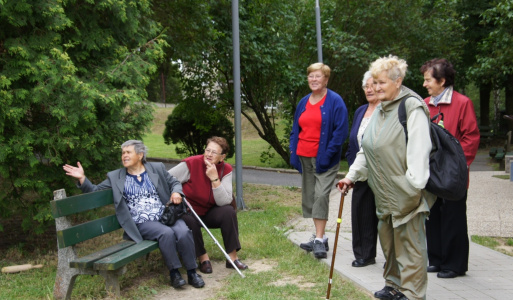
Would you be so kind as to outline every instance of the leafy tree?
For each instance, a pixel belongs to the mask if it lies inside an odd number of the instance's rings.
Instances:
[[[422,85],[422,75],[417,71],[424,62],[435,57],[446,57],[454,63],[459,63],[464,42],[460,15],[456,9],[459,0],[442,1],[432,0],[363,1],[327,0],[321,2],[321,11],[324,61],[334,70],[327,86],[337,92],[344,98],[350,113],[365,101],[361,86],[361,77],[372,61],[380,56],[394,54],[406,59],[409,65],[409,73],[404,83],[421,94],[426,92]],[[289,159],[288,142],[289,128],[283,134],[276,132],[276,117],[280,117],[289,127],[299,99],[310,92],[305,77],[306,67],[317,60],[315,21],[315,0],[240,0],[240,40],[242,113],[266,142],[288,163]],[[184,33],[172,29],[173,39],[181,41],[168,57],[181,62],[184,102],[195,101],[194,90],[203,91],[201,96],[205,103],[214,104],[228,115],[233,104],[232,65],[232,35],[231,2],[227,0],[214,1],[203,1],[196,12],[188,12],[178,2],[159,1],[168,12],[158,14],[158,20],[168,28],[177,28],[176,14],[166,21],[170,9],[177,9],[185,15],[191,14],[198,18],[191,18],[191,30]],[[266,110],[267,106],[277,106],[278,110]]]
[[[227,117],[214,107],[207,105],[202,100],[196,100],[194,104],[192,101],[183,102],[177,105],[173,111],[168,117],[163,135],[166,144],[177,144],[176,148],[176,152],[185,156],[197,155],[204,153],[205,147],[205,143],[207,139],[213,136],[220,136],[226,138],[230,148],[227,154],[228,159],[234,155],[234,132],[232,123]]]
[[[483,24],[482,13],[492,7],[493,1],[473,0],[462,0],[458,2],[457,8],[461,16],[461,22],[465,29],[463,37],[465,43],[463,48],[463,52],[461,56],[461,64],[455,66],[458,73],[457,79],[461,85],[469,81],[473,81],[479,89],[480,110],[479,119],[480,125],[486,126],[491,125],[489,116],[490,114],[490,95],[494,84],[491,76],[478,66],[477,60],[482,52],[481,43],[489,34],[493,26]]]
[[[513,28],[513,1],[509,0],[502,0],[495,3],[494,7],[489,7],[482,15],[482,20],[481,24],[490,28],[489,32],[486,37],[482,39],[478,46],[480,51],[476,57],[477,62],[476,67],[471,70],[476,74],[481,75],[481,78],[485,77],[495,85],[499,87],[505,87],[506,97],[505,102],[506,110],[506,114],[513,115],[513,33],[511,29]],[[509,130],[513,130],[513,123],[509,122]]]
[[[178,64],[175,64],[170,61],[166,61],[160,65],[157,72],[151,76],[151,79],[146,89],[148,95],[148,99],[153,102],[168,103],[179,103],[182,99],[182,92],[180,80],[181,75],[178,68]]]
[[[23,227],[34,229],[33,220],[42,223],[51,220],[48,203],[53,190],[65,187],[70,188],[75,184],[63,173],[62,164],[81,162],[91,178],[103,177],[106,171],[119,166],[120,144],[129,139],[140,139],[152,118],[152,108],[143,102],[147,96],[145,88],[149,81],[149,74],[156,72],[156,65],[163,57],[163,48],[166,44],[159,34],[159,26],[149,18],[151,12],[149,1],[67,0],[20,0],[16,1],[0,1],[0,104],[0,214],[4,217],[23,212]]]

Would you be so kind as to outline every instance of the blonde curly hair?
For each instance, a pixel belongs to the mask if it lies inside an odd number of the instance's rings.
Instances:
[[[393,55],[389,55],[388,57],[382,57],[373,62],[370,66],[369,70],[373,78],[377,78],[379,74],[386,70],[387,76],[390,79],[395,81],[396,79],[400,78],[404,79],[408,66],[405,60],[399,58]]]

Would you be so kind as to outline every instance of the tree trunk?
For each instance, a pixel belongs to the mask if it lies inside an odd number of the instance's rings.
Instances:
[[[505,86],[505,101],[506,115],[513,117],[513,74],[511,74],[507,76],[507,78]],[[513,130],[513,120],[512,120],[508,118],[507,124],[509,132]]]
[[[480,102],[480,120],[479,124],[482,126],[489,126],[490,124],[490,120],[489,116],[490,112],[490,102],[491,84],[489,83],[487,84],[482,84],[479,86]]]

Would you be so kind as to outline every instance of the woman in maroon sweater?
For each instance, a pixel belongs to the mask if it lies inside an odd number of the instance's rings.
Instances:
[[[238,223],[236,211],[230,204],[232,200],[232,166],[224,162],[229,146],[225,138],[219,137],[213,137],[207,140],[207,144],[204,154],[188,157],[168,172],[175,176],[182,184],[185,197],[206,226],[210,228],[220,228],[226,252],[238,268],[242,270],[249,268],[239,260],[237,253],[241,248],[238,236]],[[212,273],[212,266],[204,245],[201,229],[201,224],[193,215],[187,215],[182,217],[193,233],[196,255],[199,261],[199,270],[204,273]],[[225,267],[234,268],[228,260]]]

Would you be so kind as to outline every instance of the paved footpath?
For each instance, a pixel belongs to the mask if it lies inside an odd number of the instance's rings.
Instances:
[[[513,257],[508,256],[471,242],[470,247],[469,270],[464,276],[453,279],[440,279],[436,277],[436,273],[428,273],[428,282],[427,299],[439,300],[454,299],[501,299],[513,299]],[[471,171],[470,176],[470,184],[467,203],[467,212],[469,228],[469,235],[479,235],[509,237],[513,237],[513,183],[508,180],[491,177],[495,175],[505,175],[505,171]],[[350,265],[354,257],[352,252],[351,229],[351,191],[345,198],[335,261],[335,270],[343,277],[353,282],[371,295],[384,286],[384,280],[382,276],[383,266],[385,260],[378,242],[378,254],[376,258],[376,264],[362,268],[355,268]],[[329,266],[331,265],[336,228],[336,222],[340,201],[340,193],[334,189],[330,196],[330,214],[327,227],[330,247],[327,259],[321,260]],[[291,222],[292,229],[289,231],[288,238],[297,245],[302,242],[308,241],[313,232],[313,224],[311,219],[298,218]]]

